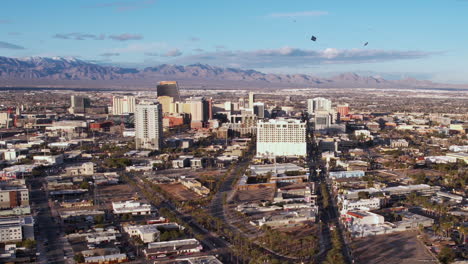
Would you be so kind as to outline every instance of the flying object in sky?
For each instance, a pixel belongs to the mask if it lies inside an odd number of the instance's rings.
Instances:
[[[368,42],[365,42],[364,46],[367,46],[368,44]]]
[[[311,39],[312,41],[316,41],[318,39],[314,36],[312,36]]]

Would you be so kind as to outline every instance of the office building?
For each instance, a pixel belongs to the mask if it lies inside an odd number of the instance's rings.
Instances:
[[[206,122],[209,120],[211,111],[210,108],[210,101],[203,97],[192,97],[187,100],[187,105],[188,103],[190,107],[191,121],[191,128],[200,128],[205,127]]]
[[[258,121],[257,126],[257,156],[306,156],[306,123],[299,120],[289,119],[271,119],[267,121]]]
[[[162,111],[164,114],[169,113],[176,113],[175,107],[176,109],[176,104],[174,104],[174,98],[169,96],[158,96],[158,102],[160,103],[162,107]]]
[[[325,129],[330,127],[333,121],[333,114],[329,112],[323,111],[318,111],[313,114],[314,126],[314,128],[317,130]]]
[[[135,109],[136,101],[134,96],[113,96],[112,114],[115,115],[121,115],[125,114],[134,113]]]
[[[253,111],[254,115],[255,115],[260,119],[266,118],[265,117],[265,107],[264,103],[259,102],[255,102],[254,104],[253,102]]]
[[[337,106],[337,108],[336,108],[338,113],[339,113],[340,118],[343,117],[347,116],[349,113],[349,104],[345,103],[347,104],[342,104]]]
[[[307,109],[309,114],[318,112],[319,111],[327,112],[331,112],[331,101],[325,98],[317,97],[319,98],[308,99],[307,101],[307,105],[308,109]]]
[[[149,102],[137,104],[135,115],[135,140],[137,149],[146,149],[159,150],[162,146],[163,131],[162,122],[162,111],[160,103]]]
[[[239,108],[245,108],[246,107],[245,103],[246,103],[244,98],[240,97],[242,98],[239,98],[238,102],[239,106]]]
[[[168,96],[174,98],[175,103],[176,102],[181,101],[180,96],[178,84],[176,81],[162,81],[157,84],[157,95],[158,97],[163,96]]]
[[[255,101],[255,96],[254,92],[249,92],[249,103],[248,107],[251,108],[253,108]]]
[[[91,106],[90,101],[90,99],[85,97],[72,95],[71,98],[71,104],[69,110],[70,113],[73,114],[81,113],[85,113],[87,108],[88,108]]]

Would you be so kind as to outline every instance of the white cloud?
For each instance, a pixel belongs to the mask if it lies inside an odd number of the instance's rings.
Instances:
[[[167,57],[177,57],[182,55],[182,53],[179,49],[175,48],[173,49],[172,49],[168,51],[162,55],[160,56]]]
[[[193,63],[203,63],[222,66],[231,64],[235,64],[247,68],[258,68],[305,67],[323,64],[349,64],[366,63],[383,62],[399,60],[406,60],[424,58],[436,54],[431,52],[415,51],[374,50],[366,49],[343,49],[329,48],[322,50],[316,50],[302,49],[290,47],[283,47],[278,49],[259,50],[249,51],[232,51],[218,50],[214,52],[209,52],[180,57],[173,62],[176,63],[188,64]]]
[[[120,41],[135,40],[139,40],[143,39],[143,36],[139,34],[135,34],[125,33],[124,34],[116,35],[110,35],[109,38],[115,40]]]
[[[130,44],[125,47],[121,48],[115,48],[111,50],[111,52],[124,53],[134,53],[138,52],[143,53],[153,53],[158,52],[162,50],[166,50],[169,46],[165,43],[161,42],[152,42],[150,43],[134,43]]]

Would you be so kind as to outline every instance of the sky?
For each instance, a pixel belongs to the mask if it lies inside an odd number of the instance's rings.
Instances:
[[[300,73],[323,76],[346,72],[396,79],[409,77],[447,83],[468,83],[468,0],[394,0],[390,1],[344,0],[317,1],[313,0],[241,0],[231,1],[209,0],[196,1],[188,0],[2,0],[1,4],[0,21],[0,56],[13,57],[41,56],[46,57],[58,56],[73,57],[100,64],[139,68],[167,63],[184,65],[197,63],[256,70],[275,73]],[[317,37],[316,41],[311,40],[312,35]]]

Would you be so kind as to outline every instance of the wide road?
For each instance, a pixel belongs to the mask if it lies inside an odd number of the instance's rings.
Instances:
[[[54,263],[58,264],[67,263],[74,263],[73,258],[73,252],[66,238],[65,238],[57,217],[50,209],[46,191],[43,189],[44,181],[44,177],[37,177],[32,179],[29,181],[31,188],[31,199],[32,209],[35,213],[35,219],[36,223],[35,228],[35,233],[37,244],[37,249],[40,254],[37,263]]]

